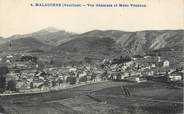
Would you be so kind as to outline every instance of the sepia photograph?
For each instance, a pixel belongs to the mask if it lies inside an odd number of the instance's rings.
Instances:
[[[184,0],[85,0],[0,0],[0,114],[184,114],[183,100],[184,66]]]

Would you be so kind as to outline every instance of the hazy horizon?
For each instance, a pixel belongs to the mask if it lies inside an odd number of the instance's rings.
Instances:
[[[13,0],[15,1],[9,0],[0,0],[0,13],[1,17],[0,26],[0,36],[5,37],[9,37],[13,35],[20,34],[26,34],[38,31],[45,28],[50,27],[54,27],[63,30],[76,33],[82,33],[93,30],[110,30],[133,31],[156,30],[178,30],[184,29],[184,13],[183,9],[184,5],[184,0],[168,0],[170,1],[162,0],[140,0],[133,2],[130,0],[106,0],[108,1],[100,0],[77,0],[79,1],[73,0],[69,1],[65,0]],[[87,7],[83,8],[53,8],[49,7],[45,8],[41,7],[31,7],[29,3],[34,3],[36,2],[41,3],[45,2],[68,3],[84,3],[82,4],[91,3],[135,3],[143,3],[148,6],[144,8],[91,8]]]
[[[81,32],[75,32],[68,30],[61,29],[54,27],[49,26],[49,27],[44,28],[36,30],[31,31],[27,33],[16,33],[8,36],[4,36],[0,35],[0,37],[7,38],[11,37],[15,35],[21,35],[30,34],[36,32],[38,32],[45,29],[50,28],[54,28],[60,30],[58,31],[63,31],[67,32],[72,33],[80,34],[88,32],[95,30],[106,31],[110,30],[114,30],[126,32],[134,32],[149,31],[163,31],[167,30],[165,31],[169,30],[167,31],[172,30],[184,30],[184,29],[162,29],[158,30],[157,28],[157,30],[155,29],[141,30],[134,30],[130,31],[132,30],[127,31],[129,30],[125,30],[111,29],[97,29],[99,28],[95,29],[92,29],[87,31]]]

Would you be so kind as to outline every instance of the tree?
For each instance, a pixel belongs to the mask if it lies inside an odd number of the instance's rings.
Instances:
[[[131,61],[131,57],[130,56],[126,56],[123,58],[123,62],[126,62]]]
[[[3,93],[5,91],[6,87],[6,79],[5,75],[9,72],[8,67],[4,66],[1,66],[0,69],[0,93]]]
[[[92,80],[90,81],[95,80],[96,76],[92,71],[91,79]]]
[[[71,84],[76,84],[76,77],[67,77],[66,82],[70,83]]]
[[[79,82],[86,82],[87,80],[87,76],[86,76],[79,78]]]
[[[5,91],[6,85],[6,78],[1,75],[0,78],[0,93],[3,93]]]
[[[50,82],[52,83],[52,87],[56,86],[56,82],[54,81]]]
[[[105,70],[101,75],[101,79],[105,80],[106,78],[107,80],[108,74],[106,70]]]
[[[30,88],[33,89],[34,88],[33,83],[32,81],[30,84]]]
[[[7,90],[14,91],[16,91],[16,82],[14,80],[10,80],[9,82],[8,80],[7,86]]]
[[[6,75],[9,71],[8,67],[4,66],[1,66],[0,69],[0,75],[2,76]]]

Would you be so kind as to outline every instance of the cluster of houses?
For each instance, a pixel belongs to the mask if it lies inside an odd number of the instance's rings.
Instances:
[[[155,57],[153,58],[149,56],[145,56],[144,58],[137,58],[135,57],[130,60],[126,61],[127,62],[114,63],[110,60],[104,59],[100,65],[83,64],[79,65],[72,65],[57,67],[50,67],[39,69],[38,58],[30,55],[22,55],[18,57],[20,59],[15,59],[15,57],[11,55],[7,55],[6,57],[0,59],[1,63],[5,62],[9,69],[9,73],[6,76],[6,84],[12,84],[16,87],[10,87],[10,90],[15,91],[34,91],[32,90],[39,91],[48,91],[54,88],[65,88],[74,85],[85,83],[99,82],[103,80],[115,80],[120,81],[124,80],[125,81],[142,82],[147,81],[148,77],[166,77],[167,81],[178,81],[183,80],[183,70],[176,70],[170,68],[170,62],[167,60],[163,60],[159,57]]]
[[[20,92],[31,91],[47,91],[52,89],[56,87],[63,88],[76,84],[86,83],[97,82],[102,80],[106,79],[100,76],[105,72],[101,69],[101,70],[95,65],[85,64],[87,65],[80,65],[76,66],[72,65],[58,67],[54,67],[52,66],[40,69],[39,67],[39,63],[36,61],[38,60],[36,57],[28,55],[21,55],[19,58],[15,59],[13,55],[7,55],[7,56],[1,59],[1,63],[5,63],[9,70],[9,73],[6,74],[6,78],[7,86],[10,82],[14,81],[14,86],[12,89]]]
[[[106,66],[108,72],[113,80],[125,80],[129,81],[142,82],[147,80],[148,79],[153,79],[155,78],[160,79],[160,81],[163,81],[172,82],[184,80],[183,79],[184,70],[182,68],[178,69],[177,69],[170,67],[170,62],[167,60],[161,59],[161,57],[157,56],[158,57],[146,56],[142,58],[132,58],[132,60],[124,63],[119,64],[107,65]],[[162,77],[164,77],[165,80],[161,80],[163,79]]]
[[[154,78],[154,77],[158,78],[158,77],[162,76],[166,77],[167,81],[178,81],[183,79],[183,72],[181,68],[181,70],[175,69],[170,67],[170,63],[169,61],[158,56],[156,57],[148,56],[144,56],[146,57],[132,57],[131,60],[129,60],[125,62],[121,62],[113,64],[111,64],[115,62],[109,60],[105,60],[102,62],[106,64],[103,64],[104,70],[106,70],[107,71],[108,79],[117,80],[124,80],[128,81],[141,82],[145,81],[151,77]],[[121,57],[120,58],[121,60]],[[117,59],[116,60],[117,62]]]

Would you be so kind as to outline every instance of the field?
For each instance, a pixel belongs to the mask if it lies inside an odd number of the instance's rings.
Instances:
[[[77,87],[65,90],[48,92],[49,93],[39,93],[35,94],[23,95],[8,96],[0,97],[0,111],[1,113],[28,114],[163,114],[167,113],[174,114],[183,112],[183,89],[177,89],[172,87],[167,84],[154,82],[135,83],[125,82],[116,82],[109,81]],[[123,88],[125,88],[130,92],[128,96]]]

